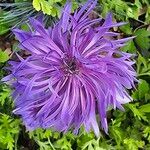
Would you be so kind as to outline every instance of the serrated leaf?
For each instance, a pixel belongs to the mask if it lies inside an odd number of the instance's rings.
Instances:
[[[51,11],[52,7],[47,1],[43,0],[40,4],[41,4],[41,9],[45,15],[46,14],[51,15],[51,13],[52,9]]]
[[[19,132],[19,128],[20,122],[18,119],[14,119],[9,116],[5,114],[0,114],[0,143],[3,143],[6,147],[5,149],[13,150],[15,145],[16,142],[17,144],[16,138],[14,137],[18,136]]]
[[[6,100],[8,101],[8,99],[10,95],[10,89],[6,88],[2,88],[2,90],[0,90],[0,104],[3,106],[4,105]]]
[[[145,141],[139,141],[131,138],[127,139],[127,137],[124,141],[124,143],[128,149],[129,150],[138,150],[139,148],[143,148],[145,143],[143,142]]]
[[[46,1],[47,0],[33,0],[33,3],[32,4],[34,8],[38,11],[41,11],[39,10],[43,11],[44,14],[51,15],[54,17],[58,14],[59,14],[60,10],[59,9],[61,8],[57,7],[56,9],[55,4],[57,4],[57,2],[61,2],[63,0],[52,0],[54,1],[50,0]]]
[[[132,111],[135,117],[138,117],[139,120],[144,119],[142,120],[148,121],[143,111],[142,113],[137,107],[138,106],[140,105],[137,103],[134,104],[127,104],[126,107],[127,105],[129,109],[130,108]]]

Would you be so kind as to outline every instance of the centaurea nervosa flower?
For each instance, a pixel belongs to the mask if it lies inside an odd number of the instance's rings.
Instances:
[[[5,81],[10,80],[14,89],[13,96],[15,103],[15,113],[21,115],[24,123],[28,129],[34,129],[39,127],[44,128],[53,128],[59,131],[66,131],[73,128],[76,134],[81,125],[83,125],[88,133],[92,128],[96,135],[99,136],[99,126],[96,117],[96,113],[99,113],[101,124],[106,133],[108,132],[108,128],[106,114],[108,107],[123,109],[122,104],[127,103],[132,100],[126,89],[131,89],[134,85],[135,77],[136,73],[132,67],[133,63],[130,59],[131,54],[120,51],[119,48],[125,45],[125,42],[132,38],[117,39],[116,37],[120,34],[109,30],[113,27],[122,25],[125,23],[113,23],[111,12],[106,16],[105,21],[99,18],[90,20],[89,15],[96,5],[96,1],[89,0],[85,5],[78,10],[72,15],[71,12],[71,3],[67,3],[65,7],[60,20],[52,27],[46,29],[42,23],[35,19],[31,18],[30,21],[32,28],[31,32],[27,32],[17,29],[12,30],[20,42],[21,48],[29,52],[30,56],[25,59],[21,57],[17,54],[19,61],[10,61],[10,69],[12,73],[3,80]]]

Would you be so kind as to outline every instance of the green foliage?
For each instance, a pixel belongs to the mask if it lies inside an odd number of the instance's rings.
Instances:
[[[126,45],[120,49],[123,51],[128,52],[135,54],[136,52],[136,48],[134,43],[132,39],[131,41],[127,42],[127,45]]]
[[[137,65],[137,73],[140,78],[144,76],[148,76],[149,78],[150,74],[150,61],[149,57],[148,59],[141,56],[141,54],[139,54],[136,65]]]
[[[20,121],[19,119],[15,119],[14,116],[10,115],[12,114],[11,110],[12,111],[13,104],[10,95],[11,91],[9,87],[4,84],[1,83],[1,80],[0,83],[0,149],[5,149],[12,150],[17,149],[17,142],[18,136],[20,132]],[[6,61],[7,59],[8,61],[8,57],[4,52],[0,51],[0,66],[2,65],[1,63]],[[0,77],[3,77],[5,73],[4,71],[0,71]]]
[[[8,54],[0,49],[0,63],[2,63],[6,62],[9,58]]]
[[[143,136],[148,140],[149,143],[150,141],[150,126],[149,126],[145,127],[145,128],[143,132]]]
[[[31,2],[25,1],[21,2],[19,2],[7,4],[0,3],[0,7],[4,7],[2,8],[4,9],[0,10],[0,35],[2,35],[6,33],[13,27],[13,28],[22,27],[24,28],[25,25],[24,24],[28,23],[30,17],[34,17],[36,18],[42,14],[41,12],[37,12],[33,7]],[[48,21],[49,23],[53,21],[52,20],[49,16],[44,16],[44,20]],[[5,11],[8,10],[10,11]],[[47,23],[46,21],[45,24]]]
[[[56,15],[60,16],[60,9],[57,4],[57,2],[62,2],[62,0],[48,0],[50,1],[42,0],[33,0],[33,7],[38,11],[42,10],[44,14],[52,15],[54,18]]]
[[[7,32],[9,29],[10,28],[6,25],[4,24],[0,26],[0,35],[2,35],[6,33],[7,33]]]
[[[9,116],[5,114],[0,114],[0,147],[6,149],[4,148],[11,150],[13,150],[15,146],[16,142],[15,144],[15,141],[18,137],[19,131],[19,127],[20,121],[17,119],[12,118]]]
[[[150,55],[150,50],[149,52],[150,46],[150,37],[149,39],[150,35],[150,31],[147,30],[143,28],[141,29],[139,29],[135,31],[134,35],[138,37],[135,38],[135,43],[139,51],[145,56],[149,57]]]
[[[127,19],[132,18],[136,20],[139,20],[139,16],[140,16],[144,14],[145,14],[145,17],[144,18],[146,23],[150,22],[149,15],[150,14],[149,5],[150,5],[149,0],[141,1],[140,0],[130,1],[126,2],[125,0],[99,0],[100,3],[102,7],[102,15],[105,16],[108,12],[109,11],[115,12],[113,13],[115,14],[117,19],[122,20],[129,20]],[[145,6],[144,8],[142,7]]]
[[[103,16],[107,16],[106,15],[109,11],[113,11],[118,14],[116,14],[118,18],[118,19],[122,19],[123,17],[123,20],[126,16],[127,12],[129,8],[130,7],[126,4],[128,3],[126,3],[121,0],[100,0],[100,4],[102,4],[102,10],[103,8],[102,14]]]
[[[0,7],[1,7],[5,8],[1,10],[0,20],[1,26],[6,26],[6,24],[9,31],[9,28],[22,24],[27,21],[29,17],[33,15],[36,12],[33,9],[32,4],[29,2],[21,2],[19,3],[14,3],[6,4],[0,3]],[[10,11],[5,11],[8,9],[10,9]]]
[[[124,144],[125,144],[127,149],[130,150],[138,150],[140,148],[144,148],[144,142],[142,141],[135,140],[131,138],[127,139],[124,140]]]
[[[61,13],[61,8],[62,6],[63,7],[66,1],[64,0],[47,0],[49,1],[45,0],[33,0],[33,4],[32,2],[34,8],[38,11],[40,11],[40,10],[45,14],[50,15],[54,17],[58,16],[59,18]],[[71,1],[73,2],[73,8],[74,10],[77,6],[77,2],[74,1],[76,0]],[[61,7],[60,6],[61,4]]]
[[[127,105],[130,110],[131,108],[132,113],[133,111],[134,116],[138,118],[139,120],[143,119],[144,121],[148,121],[144,113],[145,112],[140,111],[140,109],[136,108],[140,105],[137,103],[133,103],[135,104],[129,104]]]
[[[5,102],[10,100],[9,96],[10,98],[10,94],[11,90],[5,86],[2,86],[0,89],[0,105],[3,106],[5,106],[3,105],[8,102]]]
[[[146,113],[150,113],[150,104],[148,103],[149,104],[142,105],[139,110],[141,112]]]
[[[5,23],[2,24],[0,21],[0,35],[2,35],[6,33],[7,33],[7,32],[9,29],[8,25]],[[4,11],[0,10],[0,18],[4,15]]]
[[[32,132],[29,132],[29,136],[31,140],[33,138],[39,146],[40,150],[46,150],[50,149],[51,150],[53,147],[50,141],[50,137],[52,136],[52,132],[53,131],[49,130],[38,129]]]
[[[132,96],[134,99],[135,100],[139,99],[139,100],[144,102],[144,100],[147,100],[145,101],[150,100],[150,96],[149,92],[150,88],[148,83],[144,80],[141,80],[139,81],[138,90],[134,92]]]
[[[140,47],[144,50],[148,50],[150,47],[150,40],[149,35],[150,37],[150,31],[149,31],[145,29],[140,29],[136,31],[135,34],[137,37],[136,39],[135,37],[135,40],[139,47]]]

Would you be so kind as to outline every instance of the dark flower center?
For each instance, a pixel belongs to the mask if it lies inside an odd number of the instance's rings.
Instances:
[[[74,60],[72,60],[68,62],[68,69],[73,72],[76,71],[76,66],[77,68],[76,63]]]
[[[78,72],[78,66],[79,68],[78,63],[76,59],[77,58],[65,58],[63,61],[63,69],[65,73],[70,74],[74,74]]]

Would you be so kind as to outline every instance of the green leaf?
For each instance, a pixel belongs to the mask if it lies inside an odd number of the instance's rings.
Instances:
[[[136,6],[131,7],[133,8],[129,7],[127,10],[127,16],[130,18],[138,19],[139,13],[138,14],[139,10]]]
[[[150,8],[148,4],[147,7],[147,11],[145,16],[146,20],[146,21],[149,25],[150,21]]]
[[[145,116],[144,112],[142,112],[136,107],[140,105],[137,103],[133,104],[127,104],[126,107],[127,105],[129,109],[130,108],[136,118],[137,116],[139,120],[143,119],[144,121],[148,121],[146,116]]]
[[[44,14],[51,15],[54,17],[60,13],[60,9],[59,11],[60,8],[57,6],[60,6],[56,4],[59,2],[62,2],[62,0],[48,0],[50,1],[42,0],[33,0],[33,4],[32,2],[34,8],[38,11],[41,11],[39,10],[43,11]]]
[[[53,149],[49,146],[49,142],[46,141],[46,142],[37,141],[38,145],[40,146],[40,150],[51,150]]]
[[[1,50],[0,51],[0,62],[2,63],[6,62],[9,58],[9,55],[5,52]]]
[[[145,128],[143,132],[143,136],[148,139],[149,143],[150,141],[150,127],[149,126]]]
[[[131,41],[127,42],[125,46],[120,49],[124,51],[126,52],[133,53],[135,54],[136,52],[136,48],[132,39]]]
[[[41,4],[41,9],[45,15],[46,14],[51,15],[52,7],[49,3],[50,2],[48,2],[44,0],[42,0],[40,4]]]
[[[9,27],[8,24],[4,23],[6,22],[1,21],[1,19],[0,20],[0,35],[2,35],[8,32],[9,31]],[[3,17],[5,13],[3,10],[2,12],[0,8],[0,18],[3,18]]]
[[[141,106],[140,105],[139,111],[141,112],[150,113],[150,104],[149,103]]]
[[[139,54],[138,57],[136,65],[137,63],[137,73],[139,77],[144,76],[150,76],[150,59],[145,59],[147,58],[142,57],[142,55],[138,53]]]
[[[82,128],[81,128],[83,133],[82,134],[80,137],[81,138],[77,140],[78,147],[83,148],[85,144],[86,143],[90,141],[94,138],[94,134],[92,133],[88,133],[90,134],[85,133],[84,129]]]
[[[121,122],[119,121],[118,123],[117,119],[113,121],[112,120],[112,125],[110,127],[110,133],[112,138],[114,138],[118,146],[120,146],[122,140],[125,135],[124,136],[123,132],[120,127],[121,126]]]
[[[127,34],[132,34],[132,28],[131,28],[129,23],[125,25],[119,27],[121,31]]]
[[[139,86],[138,87],[139,99],[141,100],[145,98],[145,94],[149,92],[150,88],[149,89],[149,84],[144,80],[140,80]]]
[[[3,87],[0,91],[0,103],[2,107],[4,105],[7,100],[8,102],[8,100],[10,96],[10,91],[11,93],[10,89],[9,89],[5,87]]]
[[[0,143],[3,143],[5,145],[5,149],[13,150],[15,146],[15,143],[17,143],[17,138],[16,138],[19,134],[19,128],[20,130],[19,124],[20,126],[20,121],[18,119],[14,119],[9,116],[5,114],[0,114]]]
[[[149,35],[150,37],[150,32],[148,30],[144,29],[140,29],[138,30],[133,34],[138,37],[135,38],[135,40],[136,44],[143,50],[145,51],[149,49],[150,47],[150,40]]]
[[[62,138],[57,140],[56,144],[55,142],[55,147],[60,149],[61,148],[63,150],[72,150],[71,146],[71,142],[70,144],[69,140],[65,139],[67,138],[65,137]]]
[[[33,4],[32,2],[34,8],[38,11],[42,10],[41,9],[41,7],[40,0],[33,0]]]
[[[89,143],[88,150],[94,150],[94,148],[91,143],[90,145]]]
[[[145,141],[139,141],[131,138],[127,139],[127,137],[124,141],[124,143],[128,149],[129,150],[139,150],[139,148],[143,148],[145,143],[143,142]]]
[[[0,35],[2,35],[8,32],[9,31],[9,27],[6,25],[0,25]]]

